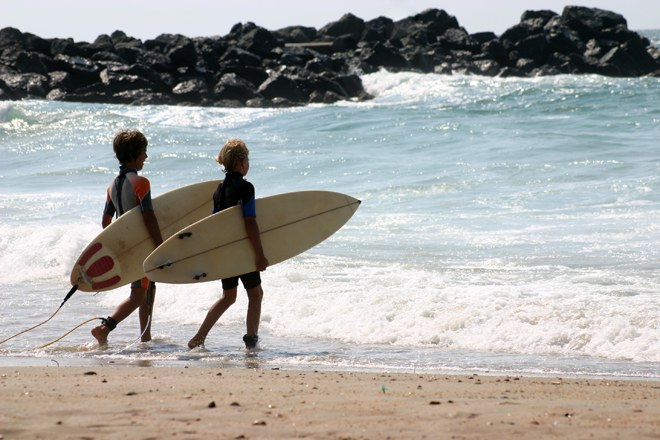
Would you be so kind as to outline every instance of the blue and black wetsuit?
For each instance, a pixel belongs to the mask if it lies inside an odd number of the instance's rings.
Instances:
[[[234,206],[241,205],[243,212],[243,217],[256,217],[255,198],[255,191],[253,185],[245,180],[242,174],[238,172],[231,172],[226,174],[225,179],[219,185],[213,196],[214,205],[213,214]],[[246,291],[261,285],[260,273],[256,271],[250,273],[222,280],[223,290],[229,290],[238,286],[239,277]]]

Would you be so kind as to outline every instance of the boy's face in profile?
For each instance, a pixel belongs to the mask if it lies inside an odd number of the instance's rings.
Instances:
[[[145,160],[148,158],[147,151],[147,147],[143,148],[135,161],[135,168],[140,172],[143,168]]]

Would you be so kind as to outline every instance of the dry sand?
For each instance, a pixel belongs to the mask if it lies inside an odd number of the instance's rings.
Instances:
[[[337,439],[634,439],[660,438],[660,381],[570,378],[508,377],[493,376],[347,372],[304,370],[102,366],[96,367],[0,367],[0,439],[285,439],[292,438]]]

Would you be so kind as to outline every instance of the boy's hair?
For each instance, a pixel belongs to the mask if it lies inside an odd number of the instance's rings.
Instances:
[[[138,130],[124,130],[116,133],[113,143],[113,149],[118,160],[122,164],[131,162],[137,159],[143,149],[147,147],[148,142],[145,136]]]
[[[249,151],[244,142],[238,139],[229,139],[225,145],[222,148],[220,152],[215,158],[216,162],[224,166],[224,173],[233,172],[235,168],[240,165],[243,160],[248,157]]]

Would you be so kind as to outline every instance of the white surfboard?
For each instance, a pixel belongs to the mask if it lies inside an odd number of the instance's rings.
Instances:
[[[115,220],[95,238],[88,245],[80,254],[71,272],[71,285],[78,284],[78,290],[90,292],[104,291],[117,288],[145,277],[143,269],[143,261],[156,247],[142,217],[141,207],[137,206]],[[210,215],[213,209],[212,196],[221,180],[214,180],[189,185],[175,189],[153,198],[153,207],[164,240],[178,231]]]
[[[256,271],[255,254],[245,229],[241,206],[236,206],[210,216],[176,233],[155,250],[144,262],[144,272],[152,281],[179,284],[212,281]],[[271,266],[304,252],[328,238],[343,226],[353,216],[361,201],[347,195],[328,191],[301,191],[270,196],[256,200],[256,212],[264,253]]]

